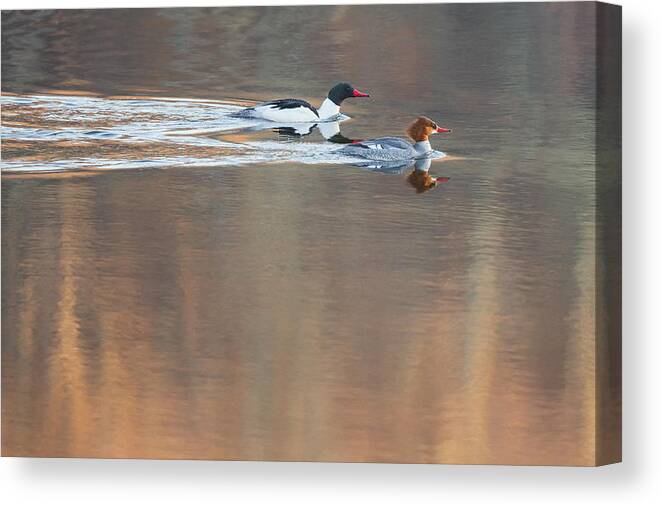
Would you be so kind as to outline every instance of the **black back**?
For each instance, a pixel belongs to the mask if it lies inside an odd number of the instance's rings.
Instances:
[[[277,109],[292,109],[301,107],[308,108],[318,116],[319,116],[317,109],[307,102],[303,100],[297,99],[290,99],[280,99],[267,102],[259,105],[262,106],[273,106]]]

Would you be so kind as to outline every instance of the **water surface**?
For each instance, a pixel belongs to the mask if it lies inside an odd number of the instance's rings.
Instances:
[[[7,455],[482,463],[591,464],[595,459],[594,238],[594,8],[593,4],[531,4],[2,12],[2,452]],[[227,113],[252,102],[295,95],[317,104],[338,80],[371,92],[372,99],[347,101],[340,132],[349,139],[399,134],[415,115],[426,114],[454,131],[431,142],[448,156],[433,162],[430,173],[450,179],[426,191],[416,191],[406,170],[387,173],[336,158],[318,128],[299,138],[227,119]]]

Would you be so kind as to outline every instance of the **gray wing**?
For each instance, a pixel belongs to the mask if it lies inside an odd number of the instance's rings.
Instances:
[[[411,144],[403,139],[392,137],[384,137],[351,144],[340,151],[349,155],[356,156],[373,160],[400,160],[414,157],[415,152]]]
[[[364,141],[354,144],[354,146],[363,146],[369,149],[388,149],[411,150],[412,147],[410,143],[403,139],[395,137],[384,137],[380,138]]]

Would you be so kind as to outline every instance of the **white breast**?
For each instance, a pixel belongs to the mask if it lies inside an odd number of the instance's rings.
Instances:
[[[327,97],[321,105],[318,110],[319,115],[321,120],[326,120],[335,119],[340,113],[340,107]]]

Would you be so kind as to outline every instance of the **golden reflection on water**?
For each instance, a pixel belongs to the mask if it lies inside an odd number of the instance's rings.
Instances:
[[[433,229],[429,202],[416,206],[403,178],[393,187],[386,180],[380,190],[393,192],[389,202],[371,199],[369,185],[351,185],[352,191],[336,197],[366,202],[361,211],[391,224],[388,229],[370,226],[348,208],[337,209],[335,199],[313,189],[336,176],[283,166],[255,169],[259,174],[168,171],[145,180],[142,175],[99,175],[95,178],[4,181],[3,271],[11,296],[3,302],[3,453],[20,455],[362,461],[556,463],[590,464],[593,459],[594,364],[591,229],[581,230],[583,247],[568,278],[583,286],[566,304],[577,308],[566,317],[564,303],[531,294],[528,304],[511,311],[512,291],[521,286],[510,262],[536,276],[537,258],[512,258],[503,237],[513,232],[501,219],[485,223],[450,223],[425,236],[410,226]],[[425,257],[425,249],[453,242],[440,261]],[[470,257],[471,250],[496,243],[501,254]],[[349,179],[362,182],[375,175],[354,170]],[[282,194],[273,191],[272,180],[279,180]],[[402,245],[391,241],[392,233],[403,238]],[[20,223],[6,216],[24,216]]]

